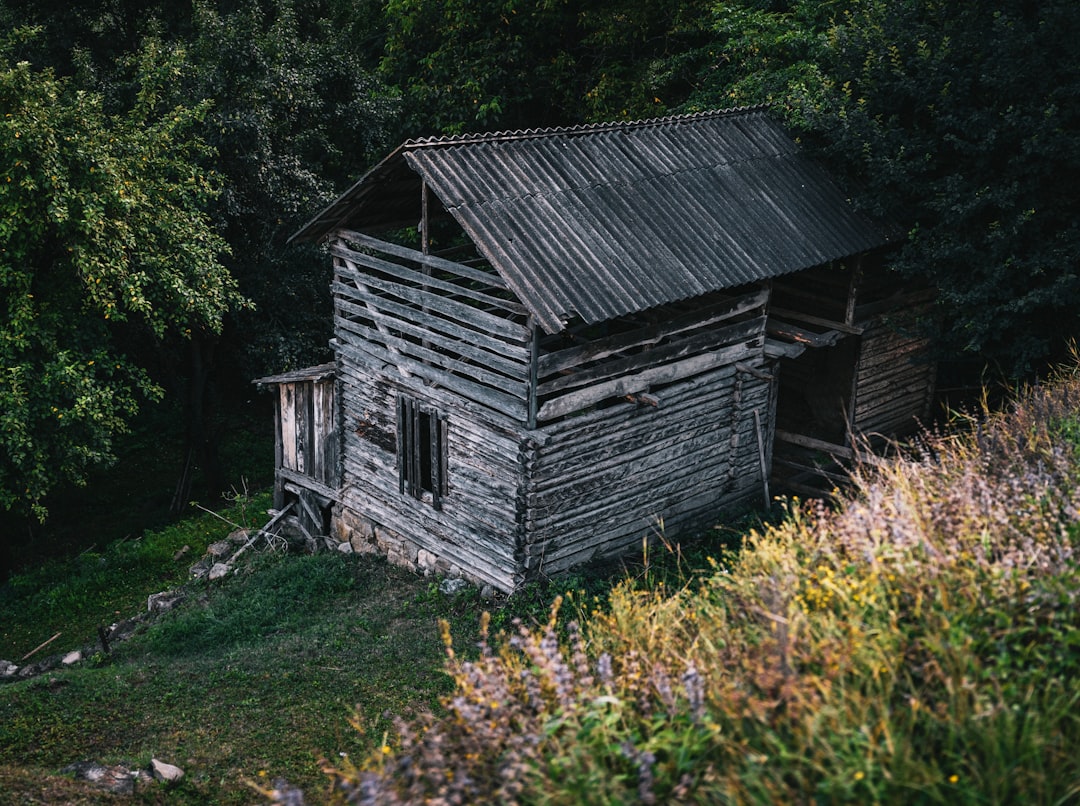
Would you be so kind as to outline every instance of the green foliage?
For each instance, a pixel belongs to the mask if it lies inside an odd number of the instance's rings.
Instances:
[[[234,281],[219,261],[226,245],[212,229],[204,208],[217,189],[202,164],[209,153],[195,132],[207,109],[160,104],[163,83],[176,78],[180,66],[151,42],[140,56],[134,73],[138,91],[133,106],[122,114],[106,114],[101,97],[26,62],[10,62],[11,40],[0,49],[0,106],[7,111],[0,123],[0,283],[4,311],[0,335],[0,408],[3,412],[0,506],[37,508],[46,492],[61,481],[81,482],[92,465],[112,459],[113,436],[123,431],[142,400],[160,398],[161,391],[125,351],[122,334],[140,333],[144,338],[219,329],[225,312],[241,303]],[[34,35],[22,30],[14,41]]]
[[[226,263],[256,307],[238,314],[226,357],[244,379],[325,361],[332,328],[328,273],[315,248],[287,246],[285,241],[316,211],[361,174],[373,159],[390,147],[390,127],[398,101],[365,66],[365,57],[347,37],[330,3],[304,4],[301,14],[291,0],[254,1],[228,6],[201,0],[193,4],[191,31],[178,40],[189,48],[193,79],[179,94],[184,103],[204,96],[217,99],[206,119],[205,136],[218,155],[215,164],[224,188],[212,210],[231,246],[233,258]]]
[[[408,129],[412,133],[454,133],[484,129],[508,129],[571,124],[589,120],[653,117],[681,101],[688,91],[688,80],[701,59],[697,49],[703,39],[704,2],[672,3],[655,0],[570,2],[563,0],[529,4],[508,0],[457,0],[444,4],[423,0],[392,0],[384,11],[388,26],[382,73],[404,90],[410,112]]]
[[[1074,3],[940,3],[929,0],[850,0],[837,4],[795,2],[763,5],[753,2],[715,4],[713,65],[703,74],[688,108],[769,102],[846,182],[862,208],[896,228],[900,250],[892,261],[897,270],[940,289],[937,317],[925,324],[936,331],[943,355],[970,353],[995,364],[1003,375],[1015,378],[1044,365],[1080,327],[1080,271],[1076,259],[1080,246],[1075,185],[1080,176],[1079,70],[1070,52],[1080,31],[1080,8]]]
[[[1080,7],[1059,1],[1024,6],[1013,3],[941,4],[917,0],[889,3],[868,0],[857,4],[831,30],[826,69],[833,83],[832,100],[818,121],[833,154],[864,182],[871,208],[895,220],[909,235],[896,265],[902,272],[932,280],[940,288],[946,345],[997,361],[1013,376],[1033,367],[1080,327],[1080,272],[1076,257],[1080,245],[1075,186],[1080,177],[1080,70],[1070,55],[1080,31]]]
[[[835,507],[791,501],[787,519],[749,534],[744,550],[676,588],[624,583],[578,627],[559,629],[557,617],[492,644],[484,636],[477,658],[460,659],[444,635],[455,690],[442,701],[447,712],[398,722],[398,738],[360,762],[335,763],[329,772],[337,802],[601,803],[976,802],[1064,803],[1075,797],[1080,783],[1080,664],[1076,524],[1080,519],[1080,460],[1059,444],[1080,396],[1080,374],[1061,373],[1051,384],[1024,390],[1009,410],[981,418],[967,434],[927,435],[913,453],[857,474],[855,495]]]

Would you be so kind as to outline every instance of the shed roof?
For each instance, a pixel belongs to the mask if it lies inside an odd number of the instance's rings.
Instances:
[[[422,178],[547,332],[557,332],[575,315],[589,323],[799,270],[882,246],[888,240],[881,230],[854,210],[828,175],[808,157],[762,107],[718,111],[635,122],[435,138],[405,142],[292,237],[316,241],[337,228],[368,230],[417,222]]]

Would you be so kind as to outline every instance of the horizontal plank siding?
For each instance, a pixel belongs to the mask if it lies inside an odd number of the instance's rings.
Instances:
[[[929,342],[925,338],[901,332],[879,320],[872,323],[864,333],[856,368],[855,397],[852,409],[852,422],[855,433],[894,435],[912,430],[927,415],[933,394],[936,368],[928,356]]]
[[[618,555],[639,545],[662,524],[667,535],[708,524],[725,510],[743,506],[760,493],[762,485],[754,412],[757,408],[765,429],[773,426],[771,381],[763,370],[760,377],[726,366],[664,389],[662,404],[656,408],[624,403],[560,421],[547,428],[551,442],[536,449],[529,465],[530,484],[526,498],[525,566],[530,573],[556,573],[588,558]],[[768,369],[760,361],[754,369]]]
[[[663,340],[687,331],[715,325],[763,308],[768,298],[768,289],[760,288],[736,297],[727,298],[687,314],[671,317],[653,326],[614,336],[592,340],[586,344],[564,349],[541,356],[538,363],[538,368],[541,379],[554,374],[572,370],[585,365],[633,349],[653,346]]]
[[[519,457],[523,436],[492,428],[489,423],[472,420],[464,409],[449,407],[445,397],[424,399],[416,389],[405,388],[361,364],[349,362],[343,368],[342,403],[345,458],[343,464],[342,503],[359,514],[408,539],[412,544],[469,571],[472,576],[509,591],[521,582],[517,553],[520,517],[516,504],[520,480]],[[404,391],[446,416],[447,492],[441,499],[441,510],[400,491],[395,438],[397,398]]]

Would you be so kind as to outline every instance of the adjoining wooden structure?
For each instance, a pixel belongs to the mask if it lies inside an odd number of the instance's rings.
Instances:
[[[376,546],[398,562],[468,577],[509,592],[534,575],[555,574],[590,559],[627,553],[660,529],[670,536],[713,525],[721,513],[767,500],[776,423],[779,361],[790,362],[797,394],[812,398],[817,378],[802,376],[799,354],[810,344],[826,349],[856,337],[834,363],[849,382],[842,418],[889,425],[913,399],[878,390],[873,374],[877,358],[908,349],[876,336],[860,316],[857,294],[834,295],[835,275],[852,288],[873,285],[857,260],[888,245],[880,230],[852,210],[840,191],[761,109],[741,109],[640,122],[420,140],[402,145],[293,237],[326,242],[333,261],[337,413],[334,417],[341,477],[315,478],[289,458],[290,413],[309,404],[299,389],[326,382],[327,367],[262,380],[279,389],[279,474],[288,489],[318,493],[333,509],[333,533],[358,548]],[[774,281],[813,269],[831,282],[819,288],[813,273],[784,287],[785,316],[769,310]]]
[[[333,503],[337,500],[340,483],[340,465],[336,379],[336,363],[329,363],[292,372],[258,379],[254,382],[261,387],[274,387],[278,397],[275,413],[275,467],[274,508],[280,512],[292,501],[297,512],[298,525],[307,537],[312,538],[327,534],[329,525],[327,516]]]
[[[930,358],[930,345],[916,319],[927,311],[934,294],[929,288],[907,288],[882,266],[880,252],[792,274],[773,281],[769,331],[774,337],[791,339],[808,347],[800,356],[782,359],[779,369],[778,411],[774,463],[777,484],[788,491],[814,495],[826,491],[843,476],[831,474],[825,466],[833,459],[852,460],[856,453],[912,431],[929,411],[935,390],[936,366]]]

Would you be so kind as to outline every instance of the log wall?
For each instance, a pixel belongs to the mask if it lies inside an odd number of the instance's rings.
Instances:
[[[366,356],[342,345],[342,391],[344,446],[342,505],[366,517],[383,530],[382,546],[408,565],[425,565],[418,553],[423,551],[447,564],[447,570],[511,591],[521,582],[517,547],[519,543],[520,457],[525,434],[508,423],[497,423],[491,418],[477,418],[448,391],[426,391],[420,383],[386,374],[381,366],[371,366]],[[399,393],[446,413],[447,493],[436,510],[431,501],[400,493],[395,418]]]
[[[855,373],[855,395],[852,407],[852,420],[854,432],[868,436],[896,436],[912,431],[929,412],[935,389],[936,366],[929,356],[929,340],[906,332],[886,318],[877,317],[866,325],[862,338]]]
[[[534,575],[558,573],[591,558],[626,553],[659,527],[669,536],[716,520],[720,511],[760,499],[769,464],[775,412],[771,368],[764,356],[767,289],[752,288],[544,339],[494,274],[348,232],[330,247],[334,258],[335,333],[343,441],[341,522],[350,518],[373,542],[400,562],[449,570],[509,591]],[[444,495],[402,484],[400,411],[436,412],[445,429]],[[411,402],[399,409],[402,394]]]
[[[757,375],[736,369],[732,363],[665,388],[659,407],[626,403],[566,419],[544,429],[551,441],[530,451],[528,461],[527,522],[524,562],[527,574],[556,574],[587,560],[639,551],[643,540],[661,532],[669,537],[713,525],[721,512],[760,501],[763,490],[762,466],[768,474],[774,407],[772,384],[763,359],[749,359]]]

